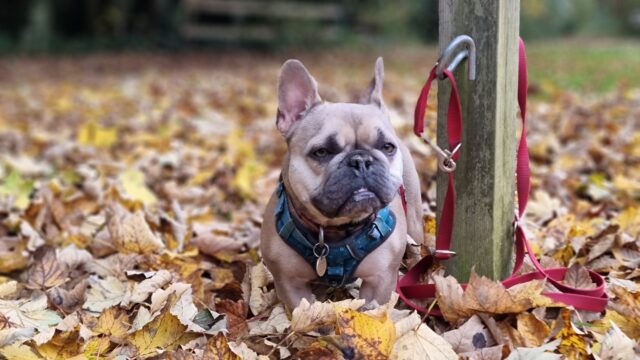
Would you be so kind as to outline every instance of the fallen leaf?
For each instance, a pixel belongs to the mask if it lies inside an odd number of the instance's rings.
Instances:
[[[483,276],[479,276],[473,271],[470,276],[469,283],[464,293],[464,302],[467,307],[476,311],[494,314],[518,313],[531,308],[533,304],[528,296],[516,300],[507,289],[499,282],[493,281]]]
[[[15,294],[18,290],[18,282],[14,280],[12,280],[5,283],[0,284],[0,299],[9,297]]]
[[[434,279],[436,287],[436,292],[439,308],[446,320],[451,323],[457,323],[462,319],[468,318],[474,313],[468,309],[464,301],[464,291],[456,279],[452,276],[443,277],[435,274]]]
[[[560,344],[560,339],[553,341],[536,348],[517,348],[513,350],[506,360],[558,360],[563,359],[562,355],[551,353],[551,352],[556,350]]]
[[[565,274],[563,282],[564,284],[575,288],[584,289],[592,289],[596,287],[591,278],[587,269],[583,266],[575,262],[567,271]]]
[[[110,307],[102,312],[99,317],[96,326],[91,329],[94,333],[107,336],[112,341],[119,344],[123,344],[128,335],[128,331],[130,326],[128,313],[125,310],[114,307]]]
[[[15,344],[16,343],[20,344],[30,339],[34,336],[35,332],[35,328],[6,328],[4,329],[0,329],[0,349],[7,345]]]
[[[249,334],[254,335],[264,335],[274,333],[284,333],[286,329],[290,328],[290,322],[284,308],[281,304],[273,308],[269,316],[266,321],[263,321],[256,324],[251,322]]]
[[[457,329],[446,332],[442,335],[445,340],[450,344],[451,344],[455,352],[459,353],[476,351],[476,350],[495,345],[495,342],[489,331],[487,330],[478,316],[474,315],[460,327]]]
[[[338,332],[342,340],[346,345],[355,350],[355,356],[368,359],[387,359],[391,353],[395,339],[395,328],[388,315],[376,318],[349,308],[345,307],[336,306],[337,324]]]
[[[88,121],[78,130],[77,137],[77,141],[82,144],[91,145],[100,148],[109,148],[118,140],[118,131],[116,128],[104,127],[100,125],[95,121]]]
[[[35,360],[42,360],[43,358],[31,347],[26,345],[20,344],[7,345],[9,346],[0,347],[0,355],[3,355],[6,359]]]
[[[293,310],[291,320],[291,330],[299,332],[306,332],[311,331],[321,326],[329,324],[335,324],[337,320],[334,306],[337,306],[341,308],[348,308],[354,310],[359,308],[365,304],[364,299],[349,300],[345,300],[331,304],[332,303],[316,302],[310,303],[304,298],[297,307]]]
[[[60,286],[49,289],[47,292],[48,297],[51,303],[68,312],[72,312],[76,307],[84,303],[85,299],[85,294],[88,283],[86,280],[81,280],[70,289],[66,289]]]
[[[156,355],[159,351],[167,351],[176,349],[179,346],[185,344],[199,336],[196,334],[185,332],[186,328],[177,318],[168,311],[164,311],[162,314],[141,329],[135,332],[130,336],[129,340],[138,350],[137,356],[141,358],[147,358]]]
[[[587,348],[587,344],[582,332],[576,328],[574,324],[571,321],[571,309],[561,309],[560,314],[557,320],[556,326],[551,334],[552,337],[561,341],[558,347],[558,351],[562,354],[571,359],[579,359],[588,357]]]
[[[30,202],[29,198],[34,188],[34,181],[24,179],[18,171],[12,170],[9,174],[5,176],[0,186],[0,197],[7,196],[13,198],[15,206],[22,209],[26,208]]]
[[[79,337],[79,333],[75,331],[71,331],[67,332],[57,332],[50,341],[37,347],[38,352],[47,359],[70,359],[81,352],[82,345]]]
[[[145,177],[144,173],[133,168],[131,168],[126,170],[119,175],[118,179],[126,195],[131,198],[139,201],[148,206],[154,205],[157,201],[156,197],[145,184]]]
[[[398,360],[412,360],[416,359],[433,360],[451,360],[459,358],[454,351],[451,346],[447,341],[437,334],[421,321],[419,316],[414,312],[411,316],[418,319],[419,323],[417,328],[408,332],[398,339],[393,346],[393,351],[396,355]]]
[[[273,283],[273,278],[262,262],[261,262],[251,268],[250,277],[251,290],[250,295],[249,306],[253,314],[260,314],[268,308],[274,305],[277,300],[276,294],[274,289],[268,290],[267,287],[270,283]]]
[[[39,294],[27,299],[11,300],[0,300],[0,314],[7,318],[15,326],[25,328],[45,328],[56,324],[62,320],[55,311],[47,310],[47,297],[43,294]]]
[[[628,337],[612,322],[610,330],[605,334],[604,338],[600,343],[600,349],[597,353],[599,359],[606,360],[629,359],[637,359],[638,355],[634,350],[636,343]]]
[[[498,345],[490,347],[474,350],[474,351],[459,353],[457,354],[462,358],[472,360],[502,360],[510,351],[507,345]]]
[[[111,236],[117,249],[125,253],[131,253],[146,254],[155,252],[164,248],[163,242],[154,235],[146,221],[143,212],[140,210],[131,213],[119,206],[114,206],[112,215],[108,222],[108,228]]]
[[[525,347],[537,347],[542,345],[549,335],[551,330],[544,321],[539,320],[534,314],[526,312],[517,315],[517,331],[521,334]]]
[[[110,276],[104,279],[101,279],[96,276],[91,276],[88,281],[91,288],[87,291],[86,300],[82,308],[97,312],[102,312],[103,310],[120,303],[124,298],[126,290],[126,285],[116,278]]]
[[[221,333],[220,333],[208,339],[203,355],[203,360],[241,360],[240,356],[239,356],[230,349],[228,342],[225,336]]]
[[[141,303],[145,301],[152,293],[161,288],[167,284],[172,280],[172,276],[170,272],[166,270],[158,270],[152,277],[141,282],[135,285],[131,296],[129,300],[134,303]]]
[[[248,325],[246,320],[248,309],[247,305],[242,300],[235,302],[227,299],[223,299],[216,304],[216,311],[226,315],[227,322],[227,326],[229,333],[229,339],[236,339],[248,332]]]

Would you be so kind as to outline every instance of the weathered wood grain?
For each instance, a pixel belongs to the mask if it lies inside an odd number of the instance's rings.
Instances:
[[[520,0],[479,0],[469,1],[439,0],[439,42],[441,52],[456,35],[468,34],[475,40],[477,51],[477,77],[474,82],[466,79],[466,63],[455,72],[461,94],[463,121],[462,147],[455,176],[457,197],[452,249],[459,255],[448,261],[448,269],[459,281],[466,281],[472,268],[478,273],[496,279],[504,278],[512,267],[513,221],[514,216],[516,103],[519,23]],[[438,97],[438,144],[443,147],[448,146],[446,139],[446,117],[450,88],[447,81],[440,81]],[[446,188],[447,174],[438,175],[438,208],[441,209]]]

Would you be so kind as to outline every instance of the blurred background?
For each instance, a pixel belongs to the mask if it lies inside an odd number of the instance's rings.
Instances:
[[[0,15],[0,52],[11,53],[28,51],[61,53],[110,49],[182,49],[208,45],[258,46],[265,47],[324,45],[349,45],[366,42],[433,42],[437,37],[437,0],[403,0],[397,1],[365,0],[142,0],[26,0],[6,2]],[[522,0],[521,33],[526,40],[573,36],[640,37],[640,0]]]

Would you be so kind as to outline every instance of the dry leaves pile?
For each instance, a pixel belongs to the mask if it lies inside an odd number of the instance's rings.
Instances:
[[[257,245],[263,205],[276,184],[284,147],[274,125],[276,72],[281,59],[235,54],[221,57],[198,55],[164,56],[126,55],[53,60],[4,61],[0,96],[0,359],[66,359],[135,358],[218,359],[355,358],[378,359],[558,359],[562,358],[631,359],[638,356],[640,324],[640,92],[619,92],[595,99],[557,92],[551,101],[533,101],[530,112],[534,196],[527,218],[531,238],[544,266],[572,266],[564,281],[573,286],[593,287],[584,266],[606,274],[611,301],[604,314],[575,311],[540,295],[551,286],[540,281],[505,290],[500,284],[474,274],[466,291],[436,268],[427,280],[438,284],[437,302],[445,317],[424,319],[395,300],[371,311],[345,293],[330,296],[338,302],[304,303],[288,314],[275,296],[272,279],[260,261]],[[433,205],[435,157],[409,134],[412,103],[428,61],[421,57],[405,63],[388,61],[385,91],[393,122],[409,144],[421,173],[425,199]],[[368,81],[373,56],[338,53],[308,62],[326,99],[352,99]],[[433,238],[433,216],[427,214],[429,237]],[[353,66],[338,66],[340,57]]]

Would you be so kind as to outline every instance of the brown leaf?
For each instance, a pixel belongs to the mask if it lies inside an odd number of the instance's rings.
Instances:
[[[216,311],[226,315],[227,325],[229,332],[229,338],[234,340],[242,335],[247,333],[249,329],[246,319],[248,311],[248,305],[243,301],[234,302],[230,300],[225,299],[220,301],[216,305]]]
[[[566,271],[563,282],[564,284],[575,288],[584,289],[592,289],[597,286],[592,281],[588,271],[584,266],[577,263],[575,263]]]
[[[464,301],[466,306],[471,309],[482,312],[494,314],[519,313],[532,307],[532,301],[528,298],[515,299],[500,282],[493,281],[488,278],[483,276],[478,276],[475,272],[471,272],[469,283],[464,293]]]
[[[140,210],[131,213],[118,204],[111,207],[111,214],[107,226],[113,242],[118,250],[125,253],[149,254],[160,250],[164,248],[164,244],[151,230],[145,219],[144,213]]]
[[[222,333],[218,333],[218,334],[210,338],[207,342],[204,352],[203,356],[203,360],[240,360],[240,357],[231,351],[229,347],[228,342],[226,338]]]
[[[46,292],[51,303],[59,307],[69,313],[73,311],[75,308],[83,303],[85,299],[85,294],[88,283],[86,279],[84,279],[76,284],[74,287],[69,290],[59,286],[50,289]]]
[[[445,319],[454,324],[463,319],[470,317],[473,313],[467,307],[463,298],[463,289],[455,278],[451,276],[443,277],[439,275],[434,275],[434,281],[436,285],[436,292],[438,301],[438,305]]]
[[[517,330],[522,336],[522,338],[526,347],[536,347],[540,346],[544,343],[550,332],[550,329],[545,322],[541,321],[534,315],[531,313],[525,312],[517,315]]]
[[[478,316],[474,315],[458,329],[449,331],[443,334],[444,339],[450,344],[457,353],[464,352],[472,352],[485,347],[495,345],[495,342],[489,331],[487,330]]]
[[[62,284],[66,282],[68,272],[66,267],[57,261],[55,249],[50,247],[40,247],[35,255],[35,262],[30,268],[27,275],[28,279],[26,286],[31,289],[38,289],[45,290]]]

